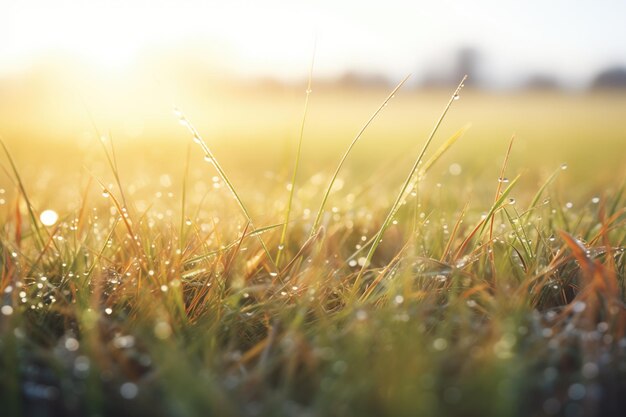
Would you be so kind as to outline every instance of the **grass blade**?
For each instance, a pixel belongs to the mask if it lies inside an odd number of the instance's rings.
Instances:
[[[449,100],[427,139],[412,168],[386,217],[377,233],[364,262],[356,277],[354,284],[354,291],[357,291],[361,280],[365,270],[369,264],[379,244],[384,233],[391,223],[393,218],[405,199],[407,191],[413,182],[413,179],[427,150],[454,100],[458,99],[460,90],[463,88],[467,76],[464,76]]]
[[[277,267],[279,268],[282,254],[283,253],[287,236],[287,231],[291,213],[293,198],[295,191],[295,185],[299,168],[305,125],[308,111],[308,107],[311,90],[313,71],[315,59],[316,46],[314,43],[314,48],[310,66],[302,119],[300,127],[299,137],[294,167],[291,180],[291,188],[289,192],[289,196],[279,243],[275,262]]]
[[[198,144],[205,153],[205,160],[213,164],[219,175],[225,183],[232,194],[250,226],[252,233],[256,231],[253,221],[249,212],[226,173],[223,169],[202,137],[197,130],[185,116],[177,109],[173,110],[179,119],[179,122],[187,128],[193,136],[194,142]],[[259,234],[258,239],[268,259],[272,265],[272,269],[277,273],[277,268],[269,251],[262,237]]]
[[[344,153],[332,177],[326,190],[311,229],[311,236],[313,236],[317,231],[326,204],[330,193],[339,173],[352,149],[369,126],[382,110],[395,95],[396,93],[408,79],[410,77],[410,73],[398,84],[376,110],[357,134]]]

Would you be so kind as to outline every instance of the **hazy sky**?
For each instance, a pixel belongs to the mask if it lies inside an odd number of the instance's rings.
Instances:
[[[291,78],[306,74],[313,48],[313,38],[317,37],[316,75],[334,75],[351,68],[370,73],[381,72],[395,78],[412,71],[418,79],[430,68],[451,67],[454,48],[471,45],[482,52],[485,73],[497,84],[508,84],[525,74],[539,72],[558,75],[573,85],[584,83],[599,69],[609,65],[626,65],[626,1],[620,0],[428,1],[391,0],[371,2],[360,0],[281,1],[277,0],[244,1],[156,0],[59,1],[49,0],[0,0],[0,73],[14,72],[26,68],[47,50],[59,50],[76,55],[112,70],[120,70],[132,62],[134,54],[148,47],[204,40],[212,42],[215,55],[223,60],[222,64],[243,75],[267,75]]]

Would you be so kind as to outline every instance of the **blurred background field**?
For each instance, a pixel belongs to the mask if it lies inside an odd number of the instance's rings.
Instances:
[[[97,135],[113,140],[124,181],[130,185],[138,181],[158,190],[161,175],[170,175],[173,187],[179,191],[192,139],[173,114],[173,105],[180,107],[200,132],[238,187],[265,192],[276,188],[277,182],[288,183],[302,116],[306,85],[250,82],[243,85],[185,90],[179,95],[146,81],[121,87],[117,83],[102,88],[102,83],[89,84],[83,89],[71,82],[47,84],[40,90],[33,90],[31,79],[5,87],[0,112],[3,137],[36,201],[62,209],[75,204],[86,179],[92,176],[108,183],[112,180]],[[626,136],[626,95],[618,92],[518,91],[489,91],[468,87],[454,104],[436,137],[436,146],[469,123],[470,129],[433,169],[428,179],[451,189],[472,190],[473,195],[490,198],[510,136],[516,135],[509,172],[523,174],[522,187],[533,192],[561,163],[569,166],[559,183],[567,189],[570,198],[585,198],[622,184],[626,170],[623,160]],[[371,179],[394,194],[451,93],[450,88],[422,89],[406,87],[392,100],[363,135],[341,176],[348,191]],[[314,79],[304,134],[302,168],[299,178],[303,182],[328,177],[348,144],[393,87],[389,86],[316,84]],[[203,154],[194,147],[188,157],[193,178],[209,180],[215,173],[203,160]],[[4,176],[3,188],[11,189]]]
[[[348,189],[375,174],[392,186],[409,166],[459,79],[468,73],[467,86],[443,124],[436,140],[440,142],[468,123],[473,126],[431,173],[430,180],[474,190],[490,189],[511,134],[517,135],[510,166],[532,188],[563,162],[570,166],[561,183],[582,198],[624,181],[626,54],[622,40],[626,34],[620,18],[626,11],[620,1],[578,3],[530,1],[524,7],[485,0],[468,3],[445,1],[427,5],[397,0],[383,6],[350,1],[287,2],[276,0],[257,2],[142,1],[46,2],[34,0],[6,5],[0,36],[10,41],[0,44],[0,132],[30,186],[38,197],[62,205],[88,172],[106,181],[107,175],[97,136],[111,137],[118,152],[121,173],[128,183],[168,175],[180,183],[190,137],[177,123],[171,109],[178,106],[194,123],[239,187],[274,187],[267,177],[286,181],[291,169],[302,116],[307,77],[314,54],[313,88],[304,134],[301,180],[330,173],[343,150],[395,84],[407,74],[413,75],[364,135],[342,174]],[[201,166],[202,155],[191,153],[192,169]],[[215,175],[204,167],[194,173],[197,178]],[[38,193],[42,188],[56,193]]]

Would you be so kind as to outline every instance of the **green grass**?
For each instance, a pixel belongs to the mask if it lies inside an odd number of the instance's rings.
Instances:
[[[270,134],[238,153],[206,135],[190,148],[192,137],[169,144],[163,141],[108,145],[87,157],[91,148],[53,153],[43,168],[31,165],[40,155],[10,140],[3,164],[0,305],[0,415],[311,416],[433,416],[620,415],[626,408],[625,267],[626,223],[623,169],[611,159],[621,142],[614,142],[594,158],[573,158],[586,144],[568,143],[570,124],[558,125],[563,138],[552,143],[531,141],[535,126],[524,128],[508,152],[506,138],[476,140],[486,129],[475,109],[460,124],[456,100],[441,129],[419,137],[399,121],[410,112],[409,99],[400,92],[379,115],[375,114],[334,173],[337,156],[348,143],[323,142],[312,94],[306,131],[287,158]],[[339,119],[334,135],[341,136],[346,119],[363,116],[351,129],[361,126],[389,92],[381,92],[367,112],[355,111]],[[619,124],[602,125],[598,107],[589,100],[589,117],[599,133],[605,130],[620,138]],[[60,223],[46,227],[37,218],[46,207],[59,211]],[[456,130],[470,119],[474,126],[463,136]],[[457,102],[471,108],[472,92]],[[504,122],[494,115],[492,130],[499,130]],[[429,103],[439,110],[447,98]],[[273,253],[281,253],[282,262],[273,262]],[[535,98],[537,105],[555,98]],[[200,130],[186,125],[198,139]],[[206,153],[214,164],[202,163]]]

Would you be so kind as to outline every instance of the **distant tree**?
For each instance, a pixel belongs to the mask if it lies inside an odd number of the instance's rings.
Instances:
[[[468,78],[465,84],[475,86],[480,81],[480,54],[476,49],[469,47],[465,47],[455,51],[454,58],[450,59],[453,64],[439,65],[428,69],[420,86],[427,88],[446,88],[457,85],[463,76],[467,75]]]
[[[358,88],[368,88],[389,87],[389,80],[385,76],[378,74],[367,74],[350,71],[345,73],[336,80],[337,84],[343,87]]]
[[[480,55],[476,49],[469,47],[464,47],[457,51],[456,60],[456,65],[454,73],[450,83],[453,84],[459,81],[464,75],[468,75],[468,79],[465,85],[474,85],[479,77],[479,67]]]
[[[541,91],[547,91],[560,90],[561,86],[556,78],[548,75],[542,74],[538,74],[532,76],[528,78],[523,87],[528,90]]]
[[[593,81],[592,86],[593,89],[622,89],[626,88],[626,68],[620,67],[615,67],[604,70],[597,75]]]

